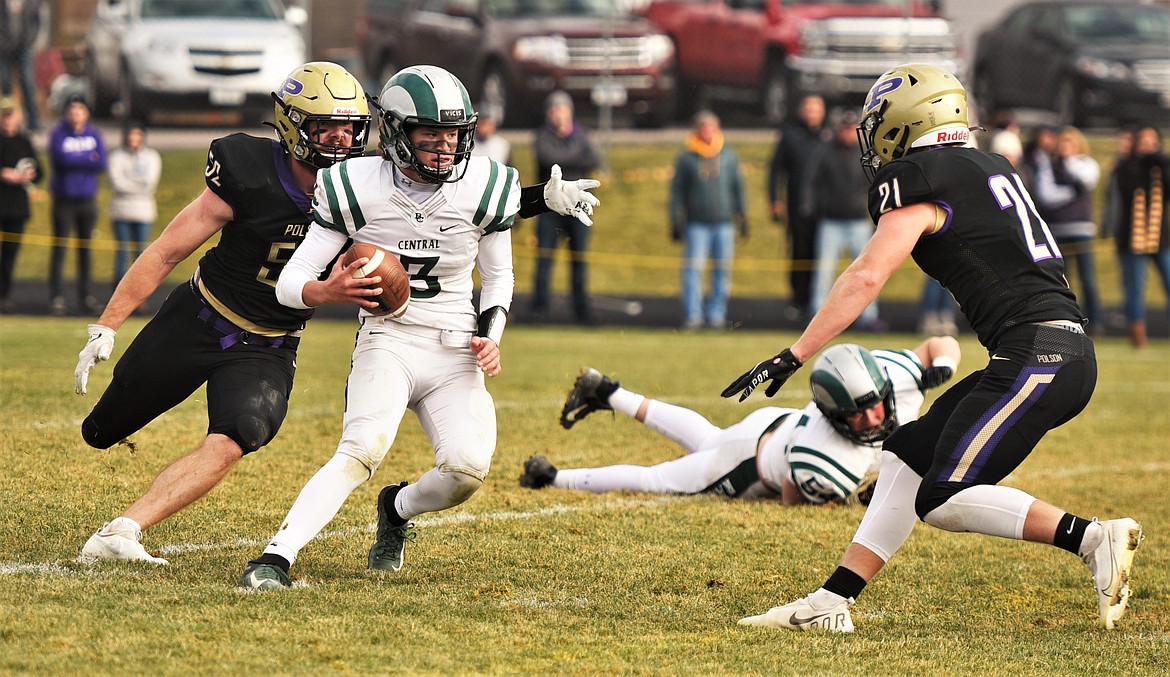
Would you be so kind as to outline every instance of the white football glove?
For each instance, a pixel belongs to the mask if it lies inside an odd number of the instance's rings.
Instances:
[[[599,181],[592,179],[580,179],[572,181],[562,181],[562,171],[559,165],[554,164],[551,169],[550,178],[545,185],[543,193],[544,200],[549,209],[561,215],[575,217],[588,227],[593,223],[591,217],[594,207],[599,206],[599,199],[587,191],[601,186]]]
[[[114,348],[115,330],[100,324],[89,324],[87,328],[88,334],[88,341],[85,347],[79,352],[79,361],[75,371],[75,393],[80,394],[86,394],[89,371],[94,367],[97,362],[108,360]]]

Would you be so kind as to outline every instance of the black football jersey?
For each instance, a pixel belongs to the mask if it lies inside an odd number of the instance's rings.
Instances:
[[[303,240],[310,222],[311,199],[296,182],[282,148],[277,141],[237,133],[211,142],[205,174],[207,187],[232,207],[235,217],[222,229],[218,243],[203,256],[199,263],[200,278],[211,294],[242,317],[264,327],[289,331],[301,328],[312,315],[312,311],[289,308],[276,301],[275,288],[278,277],[294,250]]]
[[[946,147],[911,154],[881,167],[869,191],[869,211],[876,224],[883,213],[917,203],[934,203],[944,210],[947,220],[937,232],[920,238],[911,255],[921,269],[951,291],[983,345],[993,350],[1002,332],[1021,324],[1055,320],[1082,321],[1082,314],[1065,278],[1063,260],[1053,237],[1012,165],[1004,157],[969,148]]]

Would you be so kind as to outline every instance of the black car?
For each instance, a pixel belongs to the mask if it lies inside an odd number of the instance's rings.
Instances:
[[[981,34],[977,40],[974,67],[974,94],[985,120],[996,110],[1021,108],[1053,110],[1061,123],[1085,126],[1098,122],[1118,123],[1145,122],[1170,126],[1170,7],[1124,2],[1061,2],[1031,3],[1017,7],[1000,24]]]

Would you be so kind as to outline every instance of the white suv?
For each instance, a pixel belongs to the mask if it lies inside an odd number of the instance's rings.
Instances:
[[[299,29],[308,16],[302,8],[283,9],[277,0],[99,0],[91,29],[87,35],[87,93],[90,104],[99,116],[110,112],[116,102],[119,115],[143,118],[156,111],[220,108],[272,111],[271,93],[292,70],[306,61],[305,43]]]

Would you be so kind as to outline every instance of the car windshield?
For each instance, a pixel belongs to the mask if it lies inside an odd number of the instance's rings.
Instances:
[[[542,15],[561,15],[602,17],[623,14],[617,7],[615,0],[486,0],[486,10],[489,15],[495,17],[510,17]]]
[[[1066,12],[1067,21],[1071,35],[1077,40],[1097,40],[1142,42],[1159,41],[1163,42],[1170,41],[1170,12],[1156,7],[1130,7],[1090,6],[1085,7],[1067,7]]]
[[[143,0],[141,6],[141,18],[225,18],[248,19],[275,19],[277,15],[271,3],[266,0]]]

